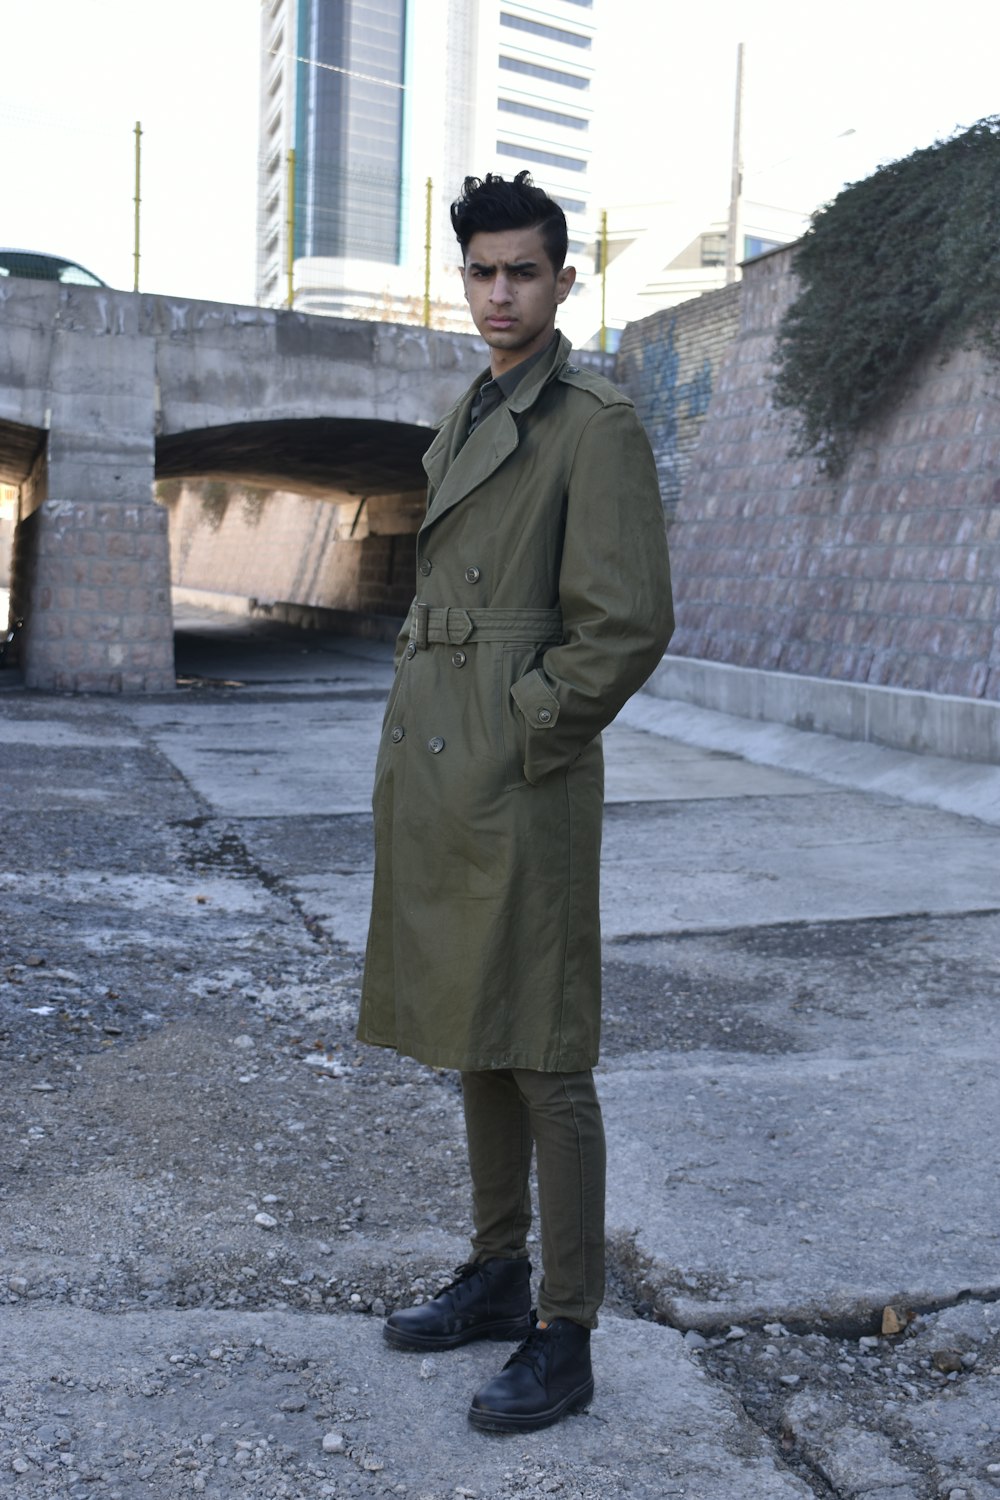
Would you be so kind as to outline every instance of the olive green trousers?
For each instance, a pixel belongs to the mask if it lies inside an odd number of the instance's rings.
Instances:
[[[593,1328],[604,1295],[606,1149],[601,1111],[591,1071],[567,1074],[517,1069],[461,1073],[473,1197],[473,1259],[524,1257],[532,1215],[529,1180],[533,1148],[536,1156],[543,1273],[538,1298],[538,1317],[545,1322],[560,1316]]]

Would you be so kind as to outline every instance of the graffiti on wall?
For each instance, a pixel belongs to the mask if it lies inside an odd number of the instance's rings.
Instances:
[[[677,346],[677,317],[670,317],[661,337],[637,343],[629,352],[625,363],[626,373],[625,384],[633,398],[650,440],[656,463],[665,510],[669,518],[674,516],[700,423],[708,409],[713,387],[713,371],[710,359],[704,355],[699,369],[687,379],[681,379],[681,356]]]

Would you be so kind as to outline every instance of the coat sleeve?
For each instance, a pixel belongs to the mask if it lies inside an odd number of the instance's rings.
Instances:
[[[649,443],[631,404],[619,403],[599,408],[586,424],[574,456],[568,484],[564,542],[559,575],[559,598],[564,624],[564,642],[545,651],[540,666],[513,684],[511,691],[525,724],[524,776],[533,785],[553,771],[566,768],[608,724],[659,663],[674,627],[665,524],[655,467]]]

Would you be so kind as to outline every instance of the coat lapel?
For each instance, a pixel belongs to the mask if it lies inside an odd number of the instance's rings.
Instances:
[[[484,380],[488,378],[488,371],[484,371],[438,423],[438,430],[422,461],[428,480],[431,496],[439,489],[460,445],[459,434],[466,432],[469,424],[471,405],[477,390]]]
[[[471,434],[454,455],[432,497],[423,526],[433,524],[486,480],[517,447],[518,435],[516,422],[506,407],[501,407],[488,422]],[[442,446],[453,449],[457,445],[455,441],[468,423],[468,406],[462,405],[449,436],[452,440]],[[444,437],[448,429],[438,436]]]
[[[463,442],[469,423],[471,406],[476,392],[489,372],[484,372],[445,418],[423,461],[430,485],[430,501],[421,531],[433,524],[490,477],[518,446],[516,415],[531,406],[556,369],[562,365],[570,348],[568,340],[561,334],[554,343],[552,360],[546,359],[522,382],[509,401]]]

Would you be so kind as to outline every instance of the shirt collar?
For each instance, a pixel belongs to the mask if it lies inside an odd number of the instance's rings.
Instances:
[[[555,332],[550,343],[499,376],[486,378],[475,392],[469,412],[469,435],[501,405],[510,400],[522,383],[542,361],[551,356],[560,339],[559,333]]]
[[[541,360],[550,350],[558,335],[553,334],[553,338],[546,346],[500,375],[493,378],[493,382],[500,388],[504,399],[509,399],[521,381]]]

